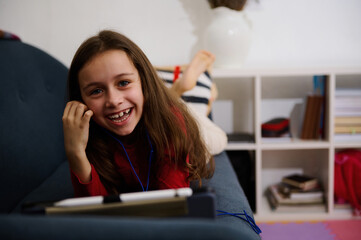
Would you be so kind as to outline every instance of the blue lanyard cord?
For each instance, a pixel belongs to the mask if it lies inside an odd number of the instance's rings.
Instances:
[[[122,147],[125,153],[129,163],[140,184],[143,192],[146,191],[148,191],[149,186],[150,176],[151,163],[153,152],[153,146],[152,146],[148,132],[146,132],[148,141],[150,145],[151,148],[148,163],[149,161],[148,168],[148,173],[146,189],[144,189],[144,187],[140,179],[133,166],[125,148],[122,142],[112,134],[108,131],[105,129],[104,129],[106,133],[118,142]]]
[[[215,210],[218,212],[217,216],[228,215],[236,217],[241,219],[249,223],[249,224],[256,233],[258,234],[262,233],[261,229],[258,227],[252,217],[247,214],[245,210],[244,209],[244,213],[230,213],[225,211],[219,210]],[[241,217],[244,216],[245,216],[245,218]]]
[[[146,131],[147,137],[151,150],[150,151],[149,158],[148,162],[149,160],[148,173],[147,182],[147,186],[145,191],[148,191],[149,183],[150,174],[151,166],[152,156],[154,151],[153,148],[148,132],[149,131]]]

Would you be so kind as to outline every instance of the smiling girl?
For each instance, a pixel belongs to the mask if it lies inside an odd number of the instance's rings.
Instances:
[[[189,187],[191,181],[211,177],[214,170],[214,160],[207,150],[201,137],[196,123],[181,101],[167,89],[147,58],[137,45],[121,34],[110,31],[103,31],[87,40],[78,48],[70,67],[68,79],[68,89],[70,102],[66,105],[63,116],[63,121],[65,148],[71,171],[72,180],[76,196],[106,195],[127,192],[174,188]]]

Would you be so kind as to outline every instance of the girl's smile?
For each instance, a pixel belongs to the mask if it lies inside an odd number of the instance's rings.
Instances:
[[[79,72],[79,84],[83,101],[94,114],[93,119],[97,124],[120,136],[126,136],[133,132],[141,118],[143,110],[144,98],[141,85],[141,81],[137,70],[126,54],[126,53],[120,50],[111,50],[98,54],[86,64]]]
[[[131,110],[130,108],[126,110],[119,113],[116,113],[109,116],[108,117],[111,121],[115,123],[119,123],[124,121],[128,118],[130,114]]]

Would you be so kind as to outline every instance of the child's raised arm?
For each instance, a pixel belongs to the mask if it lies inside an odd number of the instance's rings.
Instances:
[[[87,106],[80,102],[76,101],[70,101],[66,105],[62,119],[63,122],[64,140],[65,149],[71,170],[77,175],[82,182],[86,183],[91,181],[91,166],[87,157],[85,150],[88,142],[89,134],[89,123],[93,113]]]

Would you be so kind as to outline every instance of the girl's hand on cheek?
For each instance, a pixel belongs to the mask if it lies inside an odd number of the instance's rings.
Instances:
[[[90,165],[85,153],[85,150],[88,142],[89,132],[89,123],[93,113],[87,106],[80,102],[76,101],[67,102],[62,119],[63,123],[64,139],[65,149],[70,165],[72,169],[76,174],[83,175],[83,174],[88,175]]]
[[[65,147],[66,151],[70,153],[76,154],[80,152],[85,151],[87,145],[89,134],[89,123],[93,113],[91,110],[88,110],[88,107],[82,103],[77,101],[72,101],[67,103],[63,116],[62,121],[63,119],[63,124]]]

